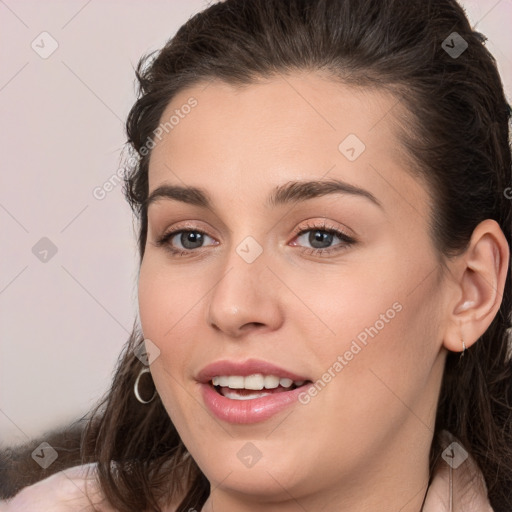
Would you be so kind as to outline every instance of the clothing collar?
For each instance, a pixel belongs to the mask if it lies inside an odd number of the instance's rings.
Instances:
[[[422,512],[493,512],[488,497],[487,489],[483,475],[473,458],[468,454],[460,441],[447,431],[442,431],[441,436],[441,444],[445,447],[426,496]]]

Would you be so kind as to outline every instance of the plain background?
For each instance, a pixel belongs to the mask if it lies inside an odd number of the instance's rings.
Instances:
[[[191,15],[207,7],[208,0],[127,1],[101,0],[22,1],[0,0],[0,109],[1,141],[0,224],[1,230],[0,273],[0,444],[16,444],[74,420],[88,411],[108,388],[119,353],[127,340],[137,313],[137,285],[138,261],[132,215],[119,184],[99,200],[92,193],[118,172],[124,140],[123,123],[135,99],[134,68],[142,55],[161,47]],[[474,27],[488,36],[487,46],[496,57],[510,104],[512,89],[512,0],[467,0],[462,2]],[[57,44],[57,50],[47,58],[40,56]]]

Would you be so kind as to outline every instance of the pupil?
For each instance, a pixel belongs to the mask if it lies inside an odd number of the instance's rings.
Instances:
[[[180,242],[181,242],[183,246],[187,249],[191,249],[195,248],[200,247],[202,240],[203,235],[200,233],[193,232],[189,232],[187,233],[182,233],[180,238],[181,238]],[[192,242],[192,246],[187,245]],[[194,246],[194,243],[198,245]]]
[[[323,240],[324,244],[327,240],[328,244],[327,247],[332,241],[332,237],[335,236],[331,233],[327,233],[320,231],[312,231],[309,238],[309,242],[313,247],[317,248],[325,248],[325,246],[323,247],[322,246],[318,247],[315,244],[318,242],[322,243]]]

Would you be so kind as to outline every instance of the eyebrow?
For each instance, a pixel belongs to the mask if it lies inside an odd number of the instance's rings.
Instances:
[[[331,179],[318,181],[295,181],[276,186],[267,199],[266,206],[270,207],[299,202],[331,194],[345,194],[364,197],[382,209],[382,204],[371,192],[338,179]],[[213,209],[213,202],[206,191],[198,187],[164,184],[152,191],[146,202],[146,208],[160,199],[174,200],[208,209]]]

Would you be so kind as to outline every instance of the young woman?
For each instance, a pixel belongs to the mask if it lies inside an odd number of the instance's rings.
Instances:
[[[128,143],[136,153],[126,177],[126,195],[140,220],[139,321],[122,355],[110,392],[90,417],[74,467],[26,487],[5,505],[6,510],[78,510],[243,512],[483,511],[508,512],[512,509],[512,450],[511,273],[512,188],[509,131],[510,111],[493,58],[485,48],[483,36],[472,30],[460,6],[453,0],[228,0],[212,5],[188,21],[155,57],[142,60],[137,71],[141,93],[127,120]]]

